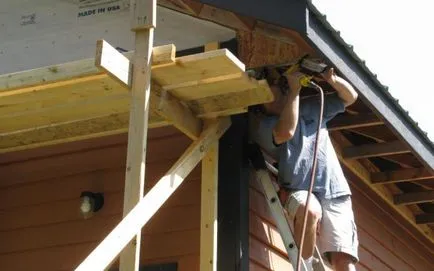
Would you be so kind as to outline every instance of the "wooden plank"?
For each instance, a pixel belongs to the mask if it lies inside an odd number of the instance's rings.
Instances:
[[[370,178],[371,174],[359,161],[350,159],[345,159],[342,154],[343,153],[342,149],[351,146],[351,143],[339,132],[333,132],[332,137],[333,144],[337,155],[341,163],[347,167],[368,187],[377,195],[391,208],[401,215],[402,219],[410,225],[418,233],[429,240],[432,243],[434,243],[434,235],[431,229],[423,227],[416,225],[413,216],[414,216],[410,209],[405,206],[396,206],[393,202],[393,196],[387,188],[383,186],[372,186]]]
[[[434,200],[434,191],[423,191],[419,192],[416,192],[399,194],[394,196],[394,203],[398,205],[405,205],[421,203],[426,202],[433,202]]]
[[[380,259],[376,257],[377,256],[373,254],[368,251],[367,248],[363,247],[364,246],[359,246],[358,253],[359,251],[359,258],[361,262],[371,270],[392,271],[394,270]]]
[[[250,237],[249,239],[250,259],[252,259],[256,262],[269,269],[274,270],[293,270],[291,264],[287,258],[274,250],[270,248],[265,248],[263,244],[254,238]]]
[[[393,248],[389,248],[385,247],[381,242],[374,239],[370,234],[370,233],[365,231],[364,229],[358,228],[358,236],[360,243],[361,241],[361,246],[365,248],[377,258],[386,263],[394,270],[407,271],[414,271],[413,267],[404,262],[400,257],[394,254]],[[362,262],[365,264],[367,263]]]
[[[220,50],[211,51],[198,54],[176,58],[176,65],[164,66],[158,66],[152,69],[153,75],[153,79],[166,90],[172,89],[176,88],[172,85],[188,84],[186,82],[196,81],[213,78],[219,78],[222,80],[226,80],[225,76],[233,76],[233,74],[237,74],[245,71],[245,65],[239,60],[227,49],[218,49]]]
[[[352,187],[352,199],[356,222],[358,229],[362,229],[403,261],[418,270],[430,269],[431,261],[431,254],[422,246],[418,245],[414,245],[417,241],[399,224],[395,221],[390,219],[384,211],[379,208],[372,200],[361,194],[357,188]],[[364,239],[359,238],[360,244],[364,244]],[[366,246],[371,247],[368,243]]]
[[[169,91],[175,96],[183,100],[188,101],[213,96],[219,95],[227,93],[233,93],[239,91],[250,89],[254,88],[256,85],[254,81],[249,78],[246,74],[238,72],[233,74],[210,78],[201,80],[191,81],[175,85],[163,86],[163,89]]]
[[[351,146],[344,148],[342,154],[344,159],[357,159],[373,157],[380,156],[384,156],[403,153],[407,153],[411,151],[405,143],[398,141],[393,141],[393,142],[366,144],[355,146]]]
[[[434,222],[434,214],[420,214],[415,216],[416,223],[420,225],[423,224],[433,224]]]
[[[96,216],[91,220],[93,227],[89,227],[89,220],[79,220],[62,224],[54,224],[38,227],[33,227],[20,229],[13,231],[0,232],[0,237],[2,241],[0,244],[0,254],[9,253],[16,253],[25,250],[33,250],[55,246],[68,245],[73,245],[88,242],[92,242],[100,240],[107,234],[109,233],[111,228],[122,218],[118,215],[111,215],[113,216],[101,217]]]
[[[413,168],[409,169],[404,169],[391,171],[379,172],[375,172],[371,174],[371,179],[372,183],[378,184],[393,183],[409,181],[421,180],[433,178],[434,175],[429,172],[426,168]]]
[[[71,104],[60,104],[57,106],[45,109],[26,112],[22,112],[0,116],[0,121],[2,125],[0,127],[0,134],[1,134],[30,129],[34,129],[36,127],[45,127],[62,123],[83,120],[87,120],[91,117],[95,118],[114,114],[118,114],[128,112],[128,108],[130,100],[127,94],[120,94],[101,98],[84,100],[82,102]]]
[[[87,59],[79,60],[51,66],[34,69],[26,71],[0,75],[0,96],[1,98],[9,96],[44,90],[57,87],[62,87],[80,82],[105,78],[108,76],[102,73],[99,68],[95,66],[95,58],[89,58]],[[162,48],[158,47],[153,47],[153,56],[157,61],[152,63],[155,68],[161,67],[158,55],[160,54],[155,52],[164,52],[163,54],[167,53],[167,48],[165,44]],[[124,55],[131,60],[135,51],[125,52]]]
[[[199,99],[188,102],[189,107],[200,117],[205,118],[211,118],[225,114],[233,113],[234,107],[236,110],[245,109],[249,106],[265,102],[269,102],[273,100],[273,96],[266,81],[265,80],[257,82],[256,87],[235,93],[228,93],[206,98]]]
[[[110,146],[82,151],[61,154],[30,160],[1,165],[0,170],[3,180],[0,184],[0,188],[5,188],[10,186],[14,186],[46,180],[54,178],[60,178],[88,172],[117,168],[125,168],[126,152],[126,143],[121,143]],[[147,160],[148,164],[155,162],[162,162],[175,159],[181,155],[188,145],[190,140],[182,134],[166,138],[152,140],[148,145],[149,154]]]
[[[115,228],[98,246],[75,270],[99,270],[106,267],[132,238],[137,231],[143,227],[167,199],[179,186],[195,166],[203,157],[211,145],[217,141],[230,125],[230,120],[227,117],[209,126],[201,135],[199,139],[192,144],[166,174],[146,195]]]
[[[7,153],[32,149],[53,145],[57,145],[75,141],[86,140],[120,134],[128,132],[129,112],[114,114],[106,116],[98,117],[76,121],[73,121],[46,126],[38,127],[19,132],[6,133],[0,134],[0,153]],[[149,128],[155,128],[170,125],[167,121],[153,112],[150,113]]]
[[[218,141],[209,147],[209,150],[202,160],[202,173],[201,196],[201,211],[200,226],[201,230],[200,237],[200,270],[207,271],[217,271],[217,230],[218,226],[217,221],[218,177]]]
[[[79,196],[82,191],[89,191],[96,190],[110,196],[109,202],[118,196],[119,192],[123,194],[123,188],[124,168],[118,168],[80,174],[72,176],[56,178],[35,183],[31,183],[0,190],[0,201],[4,213],[0,213],[0,217],[12,215],[16,218],[0,224],[0,229],[19,227],[24,227],[38,225],[38,221],[45,223],[58,219],[55,217],[48,217],[52,212],[50,208],[58,208],[53,205],[72,206],[75,201],[75,206],[71,212],[67,212],[68,220],[78,217],[79,213],[74,211],[79,207]],[[164,206],[200,205],[200,167],[196,167],[191,173],[188,178],[188,182],[180,188],[179,193],[175,193]],[[144,191],[152,189],[152,187],[167,170],[170,161],[162,163],[153,163],[146,165],[151,169],[146,173],[147,185]],[[106,207],[114,205],[106,202],[105,207],[100,213],[104,213],[115,208]],[[61,193],[52,193],[52,191],[64,191]],[[21,215],[19,214],[31,213],[31,215]],[[42,219],[46,213],[47,219]],[[119,212],[121,214],[122,207],[120,207]],[[118,205],[121,206],[121,200]]]
[[[156,47],[153,48],[152,57],[152,66],[154,67],[167,65],[171,65],[175,63],[176,53],[176,48],[174,44],[169,44],[165,45]]]
[[[262,242],[264,245],[264,247],[269,247],[276,250],[286,256],[286,250],[281,236],[277,228],[263,220],[257,215],[250,211],[249,222],[249,227],[250,235]]]
[[[135,33],[135,49],[132,61],[133,65],[131,87],[131,97],[127,152],[123,212],[125,218],[143,197],[145,184],[145,169],[146,161],[149,106],[151,87],[151,75],[152,57],[154,38],[154,29],[156,25],[156,0],[132,0],[130,3],[131,28]],[[120,254],[120,271],[139,271],[141,240],[141,228],[137,228],[135,238],[130,238],[129,243],[124,243],[125,247]],[[105,268],[115,258],[112,258],[100,269]],[[129,75],[125,78],[130,78],[130,70],[124,71]],[[110,69],[110,74],[118,77]],[[131,65],[127,65],[128,70]]]
[[[346,114],[344,115],[339,115],[334,118],[328,122],[327,126],[329,131],[343,130],[363,127],[367,127],[381,125],[385,123],[374,114],[366,114],[352,115]]]
[[[132,65],[129,59],[117,50],[104,40],[97,40],[96,49],[95,66],[100,69],[104,71],[113,75],[112,78],[119,80],[120,84],[131,85],[132,75]]]
[[[55,106],[60,104],[71,103],[77,103],[86,99],[90,99],[101,98],[114,95],[126,94],[121,86],[110,78],[103,74],[96,76],[90,76],[76,79],[74,84],[70,83],[60,82],[44,85],[18,89],[18,90],[5,91],[0,99],[0,110],[1,116],[8,114],[18,113],[22,111],[26,111],[39,110]],[[45,89],[39,89],[43,87]]]

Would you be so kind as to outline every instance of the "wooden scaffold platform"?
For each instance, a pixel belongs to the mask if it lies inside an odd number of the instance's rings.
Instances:
[[[135,0],[131,6],[131,27],[136,36],[135,51],[122,54],[102,39],[97,42],[95,58],[82,60],[63,64],[0,76],[0,153],[9,152],[127,132],[129,133],[125,180],[124,203],[124,218],[75,270],[104,270],[120,255],[120,270],[138,270],[139,264],[141,229],[180,185],[197,164],[202,160],[200,270],[216,270],[217,215],[218,141],[230,125],[230,115],[246,112],[248,106],[271,101],[273,97],[266,81],[257,81],[246,76],[244,66],[228,49],[218,49],[208,45],[207,52],[175,58],[175,44],[153,47],[153,31],[155,27],[156,0]],[[192,144],[169,170],[148,193],[144,195],[147,129],[160,126],[173,125],[193,140]]]

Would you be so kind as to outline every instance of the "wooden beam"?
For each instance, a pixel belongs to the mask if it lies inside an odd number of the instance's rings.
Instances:
[[[208,126],[202,133],[198,140],[194,141],[187,149],[174,165],[168,171],[139,202],[92,252],[75,270],[77,271],[98,270],[105,268],[159,209],[182,183],[186,177],[201,160],[212,146],[223,134],[227,130],[231,123],[229,118],[223,118]]]
[[[433,224],[434,222],[434,214],[420,214],[415,216],[416,223],[420,225],[423,224]]]
[[[131,5],[130,9],[131,17],[131,28],[135,33],[135,49],[132,61],[133,65],[132,71],[130,113],[128,139],[124,196],[123,213],[124,219],[143,198],[145,183],[145,172],[147,141],[149,107],[149,103],[151,88],[151,75],[152,57],[154,37],[154,29],[156,25],[156,0],[131,0]],[[141,228],[137,228],[133,240],[127,244],[131,239],[126,240],[126,246],[120,255],[120,271],[138,271],[140,262],[141,232]],[[130,66],[124,58],[114,58],[124,63],[124,70],[117,70],[115,74],[110,69],[110,74],[119,78],[130,78]],[[112,258],[102,267],[105,268],[114,259]],[[128,76],[123,77],[119,72],[128,73]],[[111,53],[116,56],[117,52],[112,51]],[[96,269],[90,268],[86,270]]]
[[[177,2],[188,12],[196,16],[198,16],[203,6],[203,4],[192,0],[174,0]]]
[[[429,172],[426,168],[412,168],[410,169],[406,169],[391,171],[380,172],[376,172],[371,174],[371,181],[376,184],[393,183],[420,180],[429,179],[434,177],[434,175]]]
[[[202,129],[202,121],[195,116],[188,107],[183,104],[177,99],[172,95],[166,91],[157,91],[156,88],[158,87],[154,87],[154,89],[151,93],[151,109],[164,118],[185,134],[191,139],[196,140],[199,136]]]
[[[385,125],[377,125],[373,126],[369,126],[354,128],[352,128],[348,129],[352,132],[363,136],[374,140],[378,142],[386,142],[393,141],[397,139],[396,135]]]
[[[158,0],[157,3],[162,6],[167,8],[181,12],[187,14],[195,16],[195,17],[199,15],[201,9],[203,4],[192,0]]]
[[[393,142],[366,144],[355,146],[348,147],[343,150],[343,155],[344,159],[357,159],[373,157],[390,155],[403,153],[407,153],[411,152],[409,148],[401,141],[393,141]]]
[[[394,203],[398,205],[405,205],[421,203],[426,202],[430,202],[434,201],[434,191],[422,191],[423,192],[402,193],[404,194],[396,195],[394,197]]]
[[[385,123],[374,114],[367,114],[353,115],[345,114],[343,115],[339,115],[334,118],[328,122],[327,126],[329,131],[343,130],[363,127],[367,127],[379,125],[383,125]]]
[[[403,221],[407,222],[409,226],[417,232],[419,236],[424,236],[422,237],[427,238],[430,243],[434,243],[434,235],[431,229],[423,225],[417,225],[414,220],[414,215],[410,209],[406,206],[398,206],[393,203],[393,195],[386,187],[381,185],[375,186],[371,185],[371,174],[359,161],[350,159],[345,159],[343,156],[343,149],[352,145],[350,141],[343,136],[341,132],[336,132],[332,133],[333,144],[340,162],[353,172],[361,181],[373,191],[383,200],[386,205],[394,210],[401,215]]]
[[[234,29],[247,31],[251,31],[254,25],[254,21],[244,17],[243,16],[243,20],[234,13],[230,11],[221,9],[205,4],[202,7],[198,16],[199,18],[214,22],[227,27]]]
[[[217,220],[218,178],[218,141],[212,145],[202,161],[202,174],[201,197],[201,217],[200,256],[200,270],[207,271],[217,271],[217,229],[218,225]]]
[[[188,102],[189,107],[196,113],[198,117],[205,118],[211,118],[220,115],[224,115],[226,111],[229,114],[233,113],[233,108],[245,108],[245,112],[247,111],[247,107],[253,105],[265,102],[270,102],[274,99],[268,88],[268,83],[263,79],[262,81],[258,81],[256,87],[253,89],[249,89],[242,91],[238,92],[236,96],[231,93],[224,94],[193,100],[195,101]]]

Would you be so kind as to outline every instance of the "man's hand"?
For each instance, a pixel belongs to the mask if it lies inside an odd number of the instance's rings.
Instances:
[[[298,95],[301,89],[300,79],[305,75],[300,72],[297,71],[290,74],[286,74],[286,79],[287,77],[289,88],[290,86],[291,94],[293,94]]]
[[[354,88],[353,88],[351,84],[344,79],[336,75],[333,68],[330,68],[320,75],[336,90],[339,97],[343,100],[345,107],[346,107],[354,103],[357,99],[358,95]]]
[[[337,77],[335,73],[333,68],[329,68],[331,69],[328,69],[323,73],[321,75],[323,79],[327,82],[332,85],[336,83],[336,77]]]

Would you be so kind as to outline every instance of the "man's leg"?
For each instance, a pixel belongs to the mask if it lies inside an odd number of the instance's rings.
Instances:
[[[321,218],[321,206],[319,202],[316,197],[312,195],[309,206],[306,227],[305,237],[303,247],[302,256],[304,259],[308,259],[313,256],[316,240],[317,227],[319,222]],[[300,247],[300,244],[306,204],[307,195],[307,191],[297,191],[290,194],[286,206],[288,212],[294,223],[294,236],[297,246]]]
[[[319,246],[320,250],[333,267],[333,270],[338,271],[355,271],[355,264],[358,260],[358,245],[357,230],[354,221],[354,217],[352,209],[351,196],[344,196],[342,197],[329,200],[322,199],[321,203],[323,210],[322,222],[320,231]]]
[[[345,253],[337,252],[332,252],[331,254],[330,252],[331,263],[333,267],[334,271],[354,271],[356,270],[353,257]]]

